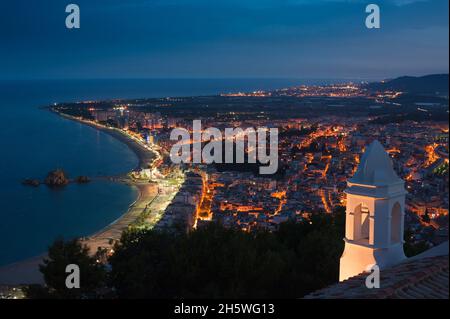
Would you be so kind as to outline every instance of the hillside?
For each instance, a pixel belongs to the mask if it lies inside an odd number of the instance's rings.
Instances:
[[[419,77],[404,76],[395,79],[389,80],[382,82],[377,82],[368,84],[367,88],[372,91],[384,91],[388,90],[399,91],[417,95],[429,95],[448,96],[449,86],[449,74],[436,74],[434,75],[430,75]]]

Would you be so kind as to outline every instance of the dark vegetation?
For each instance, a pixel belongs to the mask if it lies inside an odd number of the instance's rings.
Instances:
[[[409,258],[424,252],[430,248],[427,243],[426,241],[413,242],[412,240],[412,236],[413,232],[409,229],[405,231],[405,240],[404,249],[405,255]]]
[[[235,230],[229,230],[215,224],[194,231],[188,234],[181,233],[177,234],[133,229],[124,233],[115,253],[109,260],[111,269],[107,274],[104,267],[94,262],[96,258],[88,256],[86,248],[75,241],[64,242],[59,240],[50,248],[48,260],[41,267],[41,271],[44,275],[47,287],[32,286],[28,290],[28,296],[32,298],[96,298],[104,295],[106,286],[106,296],[125,298],[236,298],[244,297],[253,298],[299,298],[308,293],[337,282],[339,271],[339,259],[343,250],[344,215],[343,208],[338,208],[334,215],[314,215],[309,219],[297,224],[289,223],[282,225],[278,231],[273,233],[263,232],[251,234]],[[67,264],[79,264],[81,269],[81,290],[68,290],[65,286],[65,268]]]
[[[338,281],[339,260],[343,247],[343,231],[342,214],[338,213],[335,217],[320,215],[298,224],[284,224],[277,233],[266,233],[250,234],[235,230],[227,230],[216,224],[193,232],[187,235],[181,234],[175,237],[165,233],[150,232],[125,234],[121,245],[110,260],[112,267],[111,278],[115,285],[119,297],[126,298],[288,298],[295,298]]]
[[[345,209],[339,206],[332,215],[317,214],[299,223],[284,223],[277,232],[246,233],[238,230],[225,229],[218,224],[213,224],[188,233],[181,233],[149,231],[132,228],[123,234],[121,241],[115,248],[115,254],[107,260],[108,268],[96,260],[106,260],[99,256],[90,257],[87,249],[76,240],[68,241],[58,240],[49,248],[49,257],[39,269],[44,275],[46,286],[31,286],[26,289],[28,298],[171,298],[300,298],[307,294],[337,282],[339,275],[339,261],[344,247]],[[65,282],[67,275],[65,269],[68,264],[76,264],[80,266],[81,280],[81,289],[66,289]],[[405,234],[405,253],[409,258],[429,248],[421,243],[413,243],[407,230]]]
[[[26,288],[25,293],[30,298],[69,299],[92,298],[98,297],[98,292],[105,287],[107,275],[106,268],[101,264],[96,262],[96,257],[90,257],[88,248],[76,240],[66,241],[58,238],[48,250],[48,256],[40,266],[40,270],[44,277],[46,286],[33,285]],[[66,266],[72,264],[78,265],[80,269],[80,289],[66,289],[66,279],[68,275],[66,272]]]

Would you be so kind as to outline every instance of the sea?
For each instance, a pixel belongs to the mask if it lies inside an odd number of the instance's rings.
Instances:
[[[0,80],[0,266],[34,257],[43,254],[56,238],[69,239],[91,235],[118,219],[137,198],[137,190],[124,184],[98,180],[84,185],[71,184],[61,189],[52,189],[42,185],[36,188],[22,185],[22,181],[27,178],[44,179],[48,172],[60,167],[72,178],[82,175],[93,177],[126,173],[138,165],[137,157],[128,147],[110,136],[85,125],[62,118],[48,111],[44,107],[59,102],[124,98],[171,97],[209,95],[232,92],[276,89],[302,84],[314,84],[332,82],[332,80],[270,79],[143,79],[109,80],[98,79],[94,80]]]

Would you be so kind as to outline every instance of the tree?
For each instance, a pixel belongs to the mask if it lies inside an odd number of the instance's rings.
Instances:
[[[411,229],[407,229],[405,230],[404,239],[404,250],[406,257],[410,258],[411,257],[415,256],[429,249],[429,247],[426,241],[422,241],[416,242],[415,243],[413,235],[414,233]]]
[[[333,215],[314,215],[309,219],[299,223],[287,223],[281,226],[279,231],[274,233],[262,232],[251,234],[225,228],[215,223],[187,234],[183,233],[176,234],[157,231],[139,230],[131,230],[123,234],[121,241],[115,248],[115,254],[110,258],[111,270],[111,283],[117,291],[119,297],[126,298],[299,298],[306,294],[339,281],[339,259],[343,251],[344,219],[343,209],[339,208]]]
[[[105,268],[88,255],[88,248],[76,240],[70,241],[57,240],[49,249],[48,258],[40,268],[46,282],[46,288],[32,286],[27,291],[28,296],[44,298],[95,298],[99,289],[107,283],[110,290],[114,289],[118,297],[125,298],[299,298],[311,292],[337,282],[339,275],[339,259],[343,251],[345,211],[340,207],[332,214],[315,214],[299,223],[289,222],[281,225],[278,231],[249,233],[225,228],[219,224],[211,224],[188,233],[182,232],[169,232],[131,228],[122,235],[120,242],[116,243],[113,256],[108,259],[112,269],[106,282]],[[77,264],[81,271],[81,289],[66,289],[65,281],[68,275],[65,271],[67,264]]]
[[[31,298],[51,298],[74,299],[91,297],[96,297],[96,291],[104,285],[106,277],[106,272],[104,266],[96,261],[96,258],[89,255],[89,248],[81,243],[77,240],[64,241],[63,239],[58,239],[49,247],[48,256],[39,267],[40,270],[44,277],[46,286],[41,288],[35,286],[31,287],[27,290],[27,296]],[[66,267],[72,264],[77,265],[80,270],[80,289],[75,288],[71,289],[66,287],[66,279],[69,273],[66,273]]]

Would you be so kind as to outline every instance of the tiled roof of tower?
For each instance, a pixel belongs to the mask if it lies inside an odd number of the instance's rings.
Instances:
[[[365,284],[367,274],[362,274],[330,287],[315,292],[305,297],[307,299],[449,299],[449,259],[448,255],[418,259],[413,259],[388,269],[380,271],[380,289],[368,289]]]

